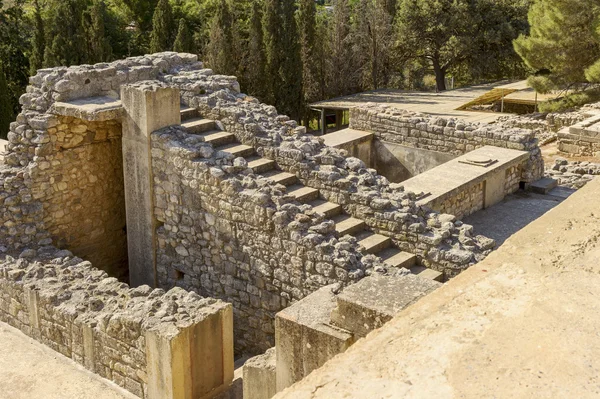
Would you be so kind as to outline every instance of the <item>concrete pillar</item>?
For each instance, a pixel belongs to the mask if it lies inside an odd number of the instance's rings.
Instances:
[[[159,129],[181,123],[179,90],[157,82],[124,86],[121,90],[121,97],[124,110],[122,143],[123,149],[125,193],[130,284],[135,287],[145,284],[156,287],[156,262],[155,241],[156,223],[154,212],[153,178],[151,160],[151,133]]]
[[[277,393],[276,386],[276,355],[275,348],[271,348],[263,354],[247,360],[243,367],[243,399],[270,399]]]
[[[173,325],[159,326],[145,333],[148,383],[148,392],[147,399],[211,399],[229,389],[234,372],[233,333],[233,315],[232,304],[208,316],[201,321],[188,327],[177,327]]]
[[[326,109],[324,108],[322,109],[321,110],[321,134],[324,135],[327,133],[327,126],[326,113]]]

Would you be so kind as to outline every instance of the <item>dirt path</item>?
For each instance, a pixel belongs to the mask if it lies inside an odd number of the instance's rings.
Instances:
[[[0,399],[133,399],[137,398],[113,384],[93,374],[66,358],[26,336],[17,330],[0,322]]]

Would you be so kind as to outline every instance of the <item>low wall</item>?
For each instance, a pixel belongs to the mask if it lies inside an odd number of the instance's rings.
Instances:
[[[181,390],[188,389],[196,394],[186,397],[203,397],[210,392],[216,392],[227,388],[233,376],[232,311],[230,304],[177,289],[167,292],[145,286],[131,288],[66,251],[61,251],[48,247],[37,251],[29,250],[17,259],[7,256],[0,258],[0,319],[97,374],[116,383],[141,398],[181,398]],[[183,373],[178,369],[185,364],[189,365],[189,371]]]
[[[558,134],[558,147],[561,152],[571,155],[578,156],[591,156],[593,157],[600,156],[600,115],[597,114],[568,128],[561,130]]]
[[[525,129],[513,128],[506,128],[502,126],[482,125],[437,117],[401,110],[393,107],[372,104],[359,108],[352,108],[350,116],[350,126],[355,129],[374,132],[377,138],[384,142],[449,154],[456,156],[465,154],[486,145],[530,152],[530,160],[523,170],[522,181],[529,183],[536,181],[543,177],[544,165],[540,150],[533,131]]]

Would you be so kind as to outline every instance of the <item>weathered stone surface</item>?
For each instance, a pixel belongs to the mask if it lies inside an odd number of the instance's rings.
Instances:
[[[331,312],[331,323],[353,333],[356,339],[366,336],[370,332],[381,327],[402,310],[442,285],[440,283],[413,275],[397,276],[390,276],[372,275],[348,287],[344,288],[342,292],[336,296],[337,307]]]
[[[249,359],[243,366],[243,378],[244,384],[243,399],[271,399],[277,393],[276,386],[276,348],[271,348],[261,355]]]

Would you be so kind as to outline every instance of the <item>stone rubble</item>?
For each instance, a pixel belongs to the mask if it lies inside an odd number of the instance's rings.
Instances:
[[[586,161],[570,161],[564,158],[559,158],[555,160],[554,165],[547,167],[545,175],[558,181],[559,186],[567,187],[573,189],[579,189],[585,186],[590,181],[600,175],[600,163],[594,163]]]

